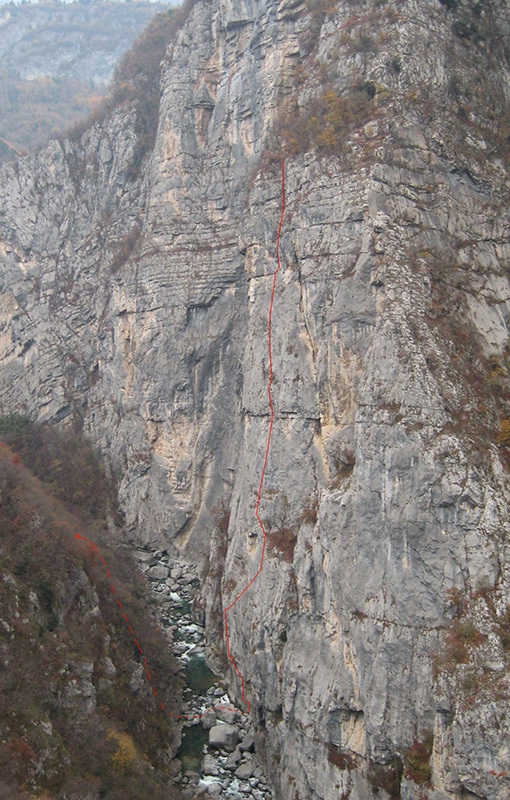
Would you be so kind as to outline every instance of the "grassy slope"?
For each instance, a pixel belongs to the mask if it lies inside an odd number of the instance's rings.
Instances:
[[[140,665],[140,656],[116,604],[101,560],[74,535],[78,532],[96,542],[111,571],[112,580],[150,663],[154,684],[171,710],[177,712],[182,684],[164,638],[151,624],[143,590],[131,561],[122,548],[108,549],[100,516],[104,511],[107,494],[95,504],[96,517],[91,515],[98,483],[91,479],[93,457],[82,442],[73,467],[72,448],[56,445],[63,438],[52,432],[42,447],[38,452],[35,467],[40,472],[47,463],[47,482],[39,479],[29,470],[31,445],[18,436],[14,444],[23,451],[27,466],[5,443],[0,446],[0,797],[24,797],[23,791],[47,798],[62,798],[94,789],[101,798],[131,800],[178,798],[178,790],[166,788],[178,736],[177,725],[158,708]],[[79,478],[84,463],[90,464],[80,507],[56,499],[61,489],[55,475],[63,469]],[[110,675],[105,656],[113,662],[117,674]],[[91,685],[95,688],[96,701],[91,703]],[[96,477],[103,478],[96,463]]]

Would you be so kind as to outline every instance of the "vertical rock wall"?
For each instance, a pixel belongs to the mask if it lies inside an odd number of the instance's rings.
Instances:
[[[509,599],[506,446],[509,308],[506,150],[482,97],[471,112],[466,101],[483,79],[504,110],[508,63],[501,36],[509,22],[504,3],[494,2],[478,13],[470,4],[344,2],[332,7],[238,1],[195,4],[164,65],[159,126],[154,154],[135,180],[131,169],[136,137],[132,116],[123,108],[74,144],[53,142],[42,153],[2,170],[1,404],[4,410],[24,410],[40,419],[80,424],[121,475],[120,494],[131,539],[140,543],[165,544],[201,565],[211,662],[226,664],[221,612],[251,579],[260,561],[261,535],[254,511],[267,434],[267,319],[281,201],[278,156],[260,161],[274,123],[287,141],[286,208],[273,321],[275,425],[261,509],[269,534],[265,565],[257,581],[229,614],[232,649],[244,677],[276,795],[289,800],[380,797],[503,799],[508,794],[506,605]],[[336,97],[354,89],[366,93],[362,115],[344,123],[334,117]],[[322,132],[306,112],[317,99],[326,104]],[[336,154],[329,140],[342,131]],[[299,145],[308,135],[316,150]]]

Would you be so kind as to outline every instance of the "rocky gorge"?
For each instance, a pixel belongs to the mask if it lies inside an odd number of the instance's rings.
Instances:
[[[257,757],[274,797],[283,800],[362,800],[374,796],[407,800],[505,800],[510,792],[509,622],[510,306],[508,213],[509,101],[508,4],[503,0],[345,0],[335,3],[288,0],[200,0],[188,3],[162,60],[157,127],[147,135],[142,101],[128,94],[73,140],[64,138],[0,171],[0,403],[3,411],[83,431],[117,479],[127,538],[137,549],[168,554],[169,562],[152,564],[154,584],[174,562],[197,571],[196,607],[201,612],[208,665],[228,682],[229,702],[241,707],[241,680],[227,660],[223,612],[249,583],[259,566],[263,544],[255,508],[269,425],[267,320],[282,202],[281,163],[285,161],[285,209],[272,329],[275,422],[260,511],[268,533],[263,570],[229,614],[230,644],[246,686]],[[210,768],[226,770],[226,752]]]
[[[168,631],[173,652],[183,665],[188,679],[188,686],[185,692],[185,704],[182,712],[184,741],[178,752],[182,768],[175,774],[174,782],[182,787],[184,783],[183,797],[193,799],[202,795],[228,799],[245,798],[257,800],[271,800],[272,795],[262,768],[254,756],[255,740],[250,717],[231,703],[226,685],[222,685],[206,665],[204,644],[205,634],[203,612],[194,604],[198,596],[199,582],[194,565],[169,558],[168,553],[163,551],[140,550],[133,553],[142,571],[147,577],[157,600],[157,615],[162,629]]]

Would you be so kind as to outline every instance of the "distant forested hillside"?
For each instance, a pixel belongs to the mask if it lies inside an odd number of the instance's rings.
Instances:
[[[120,58],[157,12],[167,8],[167,4],[135,0],[127,3],[99,0],[64,3],[54,0],[36,3],[0,5],[0,161],[8,160],[20,152],[29,151],[45,143],[51,134],[66,127],[89,114],[105,93],[113,71]]]

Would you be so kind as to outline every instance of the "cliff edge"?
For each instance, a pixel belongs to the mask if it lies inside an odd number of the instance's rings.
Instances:
[[[261,508],[269,534],[264,569],[229,615],[231,646],[243,675],[276,797],[286,800],[364,800],[368,797],[439,800],[505,800],[510,790],[508,678],[510,653],[508,480],[510,435],[508,174],[509,142],[509,13],[505,1],[437,0],[311,2],[264,0],[218,0],[188,3],[181,27],[173,31],[162,67],[157,131],[145,141],[140,99],[133,105],[129,94],[75,141],[52,142],[40,153],[1,169],[0,401],[5,411],[23,411],[42,421],[79,426],[120,476],[120,499],[133,543],[173,548],[201,567],[211,662],[226,666],[222,611],[248,582],[260,563],[261,534],[254,512],[267,435],[267,319],[281,201],[280,162],[286,165],[286,203],[273,322],[275,424]]]

